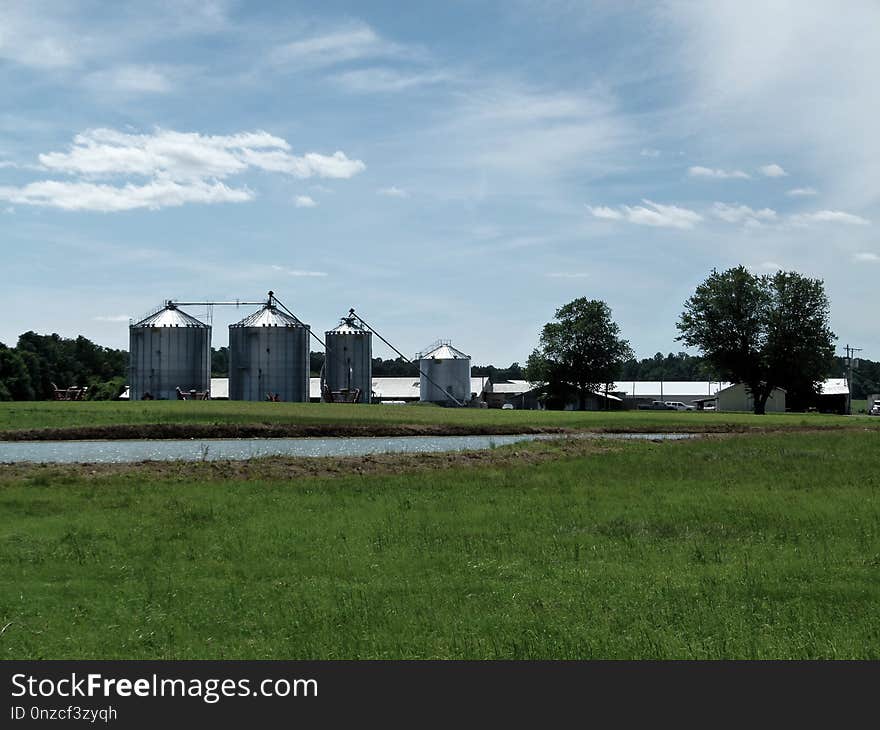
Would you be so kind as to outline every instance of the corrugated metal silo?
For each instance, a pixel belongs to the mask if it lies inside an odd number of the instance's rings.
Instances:
[[[371,403],[372,379],[372,332],[360,324],[352,310],[347,317],[343,317],[337,327],[325,333],[326,353],[324,372],[325,389],[323,400],[366,403]]]
[[[463,403],[471,400],[470,357],[454,347],[447,341],[440,340],[426,352],[419,355],[420,383],[420,401],[448,404]]]
[[[229,400],[262,401],[273,397],[286,402],[309,402],[309,348],[310,328],[295,318],[279,310],[271,297],[261,309],[229,327]]]
[[[140,400],[146,396],[156,399],[177,399],[177,387],[186,392],[192,391],[203,392],[209,391],[211,352],[211,327],[179,309],[170,301],[163,309],[130,326],[130,356],[129,371],[131,400]]]

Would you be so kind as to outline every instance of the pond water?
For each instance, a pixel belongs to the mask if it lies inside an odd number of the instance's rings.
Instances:
[[[203,440],[119,440],[0,442],[0,463],[30,462],[41,463],[130,463],[148,460],[159,461],[245,460],[251,458],[277,455],[303,457],[352,456],[385,453],[424,453],[484,449],[525,441],[553,439],[563,437],[555,434],[522,434],[516,435],[307,438]],[[590,438],[635,439],[673,439],[690,438],[694,434],[654,434],[629,433],[625,434],[583,434]]]

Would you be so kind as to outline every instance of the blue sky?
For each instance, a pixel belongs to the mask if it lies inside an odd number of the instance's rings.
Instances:
[[[684,301],[711,269],[744,264],[756,271],[793,270],[825,280],[839,342],[862,346],[866,356],[880,359],[880,134],[879,44],[880,6],[873,2],[637,2],[251,3],[247,2],[8,2],[0,6],[0,237],[3,256],[0,340],[12,345],[23,330],[86,336],[105,345],[127,348],[127,324],[166,299],[260,299],[269,288],[319,333],[352,306],[405,352],[414,352],[447,337],[481,363],[524,362],[555,308],[578,296],[604,299],[639,356],[679,350],[674,325]],[[226,325],[247,311],[214,310],[214,346],[226,344]]]

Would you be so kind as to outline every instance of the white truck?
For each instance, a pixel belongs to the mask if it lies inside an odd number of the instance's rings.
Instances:
[[[665,404],[672,409],[678,411],[691,411],[695,410],[694,406],[689,406],[682,402],[678,401],[666,401]]]

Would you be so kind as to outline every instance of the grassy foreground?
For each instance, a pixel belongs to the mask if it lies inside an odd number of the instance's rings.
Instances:
[[[468,429],[564,428],[590,430],[702,430],[866,427],[880,429],[880,418],[865,416],[852,417],[812,414],[769,414],[761,417],[740,413],[622,411],[614,412],[508,411],[497,409],[462,409],[416,406],[386,406],[374,405],[269,403],[225,401],[153,401],[149,402],[24,402],[0,403],[0,439],[3,431],[156,424],[230,425],[260,424],[308,426],[445,426]]]
[[[420,457],[400,457],[404,473],[304,477],[276,462],[251,462],[246,474],[218,465],[158,469],[134,467],[0,467],[0,658],[546,658],[633,657],[880,658],[880,433],[872,431],[750,435],[672,443],[561,444],[547,443],[498,449],[474,466],[408,471]]]

